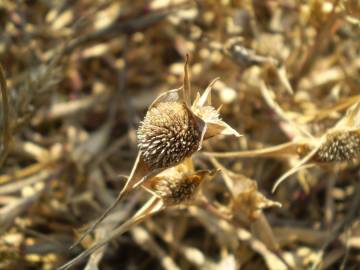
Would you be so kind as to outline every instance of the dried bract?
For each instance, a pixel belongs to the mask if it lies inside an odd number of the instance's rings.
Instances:
[[[220,118],[219,110],[220,109],[216,110],[211,103],[211,91],[213,86],[219,78],[216,78],[210,83],[202,95],[198,94],[192,105],[192,110],[196,116],[197,116],[205,122],[206,130],[205,128],[204,140],[218,135],[233,135],[237,137],[242,136],[235,130]]]
[[[258,218],[262,211],[262,209],[276,206],[277,207],[281,207],[280,203],[267,199],[263,194],[258,191],[257,185],[255,181],[248,180],[243,180],[243,184],[238,183],[238,189],[234,198],[232,207],[234,211],[240,213],[250,220],[253,220]]]

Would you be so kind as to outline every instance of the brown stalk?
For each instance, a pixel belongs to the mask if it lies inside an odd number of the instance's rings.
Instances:
[[[1,64],[0,65],[0,85],[3,103],[3,150],[0,156],[0,168],[1,168],[6,158],[9,151],[11,141],[10,120],[9,104],[7,92],[7,87],[4,69],[3,68]]]
[[[137,164],[140,166],[134,166],[133,170],[130,175],[126,182],[124,187],[118,195],[114,202],[110,205],[94,223],[90,226],[70,248],[71,249],[78,245],[81,241],[99,225],[104,219],[118,204],[126,193],[130,191],[131,189],[139,186],[147,180],[151,176],[152,176],[158,172],[149,174],[145,177],[143,177],[148,171],[148,167],[143,161],[141,157],[141,151],[136,158],[135,164]]]
[[[190,97],[191,91],[191,86],[189,70],[189,56],[190,55],[186,54],[186,60],[184,68],[184,81],[183,90],[184,100],[186,104],[190,107],[191,105],[191,95]]]
[[[226,158],[240,158],[263,157],[285,157],[289,155],[296,155],[298,147],[302,147],[306,144],[299,142],[288,142],[282,144],[261,149],[249,150],[242,151],[226,152],[203,152],[201,153],[209,157]]]
[[[73,259],[68,262],[62,266],[57,269],[60,270],[65,270],[78,263],[84,258],[89,256],[100,248],[105,245],[118,236],[122,234],[141,222],[146,218],[159,212],[164,209],[164,205],[160,199],[156,197],[152,197],[133,217],[112,231],[108,236],[96,243]]]

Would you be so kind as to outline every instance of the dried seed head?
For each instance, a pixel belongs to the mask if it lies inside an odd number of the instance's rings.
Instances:
[[[320,141],[317,147],[314,148],[308,153],[302,159],[296,166],[292,168],[280,177],[275,183],[272,190],[274,192],[281,183],[288,177],[301,169],[306,167],[310,167],[317,163],[345,162],[350,162],[360,158],[360,130],[345,130],[337,128],[327,132]],[[302,149],[306,151],[306,148]]]
[[[139,150],[142,152],[142,158],[152,169],[161,168],[165,168],[176,165],[199,149],[201,141],[203,123],[193,115],[183,102],[171,101],[169,102],[160,102],[155,106],[151,107],[140,126],[137,134]]]
[[[288,177],[303,168],[307,167],[311,167],[318,163],[345,162],[351,162],[360,158],[360,102],[357,102],[348,109],[344,117],[339,120],[334,127],[330,129],[320,138],[311,138],[308,143],[308,146],[297,148],[298,153],[301,155],[305,155],[297,165],[293,167],[279,178],[275,183],[272,190],[273,193],[281,183]]]
[[[186,202],[192,199],[195,195],[196,191],[200,184],[202,179],[200,176],[196,175],[185,177],[178,177],[178,175],[174,175],[171,177],[157,177],[151,182],[150,187],[153,192],[163,200],[166,205],[175,205]]]
[[[155,196],[160,198],[166,206],[170,206],[175,205],[186,203],[193,199],[206,176],[213,176],[217,172],[216,170],[210,171],[193,171],[193,165],[191,159],[186,159],[185,161],[174,167],[172,167],[160,173],[156,176],[151,178],[148,182],[144,183],[143,187]]]
[[[313,160],[317,162],[338,162],[351,161],[360,156],[360,135],[358,131],[335,131],[330,133],[326,135],[324,143],[319,147],[318,151],[314,154]]]

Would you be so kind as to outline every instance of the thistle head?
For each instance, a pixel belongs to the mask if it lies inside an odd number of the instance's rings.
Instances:
[[[149,109],[145,117],[138,130],[138,145],[144,160],[151,168],[165,168],[173,166],[190,156],[199,149],[202,138],[202,132],[204,125],[203,121],[195,116],[186,106],[185,103],[174,101],[168,101],[159,103]]]
[[[319,147],[319,148],[315,153],[311,161],[322,163],[335,162],[342,162],[351,161],[360,157],[360,130],[345,131],[336,130],[325,135],[324,140]]]
[[[356,103],[348,109],[344,117],[340,119],[336,125],[332,128],[327,131],[320,140],[318,148],[311,160],[312,161],[321,163],[336,162],[347,162],[359,159],[360,155],[360,103]]]
[[[286,178],[305,167],[310,167],[318,163],[349,162],[360,159],[360,103],[358,102],[348,109],[344,117],[339,120],[335,126],[325,132],[323,136],[319,138],[313,138],[309,141],[308,146],[302,149],[302,154],[306,154],[296,166],[292,168],[280,177],[275,183],[273,187],[273,193],[277,188]]]
[[[313,160],[319,162],[338,162],[351,161],[360,158],[360,103],[356,103],[348,109],[344,117],[331,129],[324,135],[321,143],[318,150],[314,156]]]
[[[183,86],[178,89],[168,91],[159,96],[151,105],[137,132],[138,145],[143,161],[148,165],[150,169],[162,169],[171,167],[178,164],[198,150],[200,150],[203,140],[220,134],[240,136],[237,132],[224,122],[220,118],[219,112],[211,104],[211,89],[217,79],[210,83],[202,95],[199,94],[191,106],[191,90],[188,67],[188,58],[185,65],[185,73]]]
[[[144,186],[146,189],[156,196],[162,199],[165,205],[170,206],[174,205],[185,204],[192,201],[198,192],[206,176],[213,176],[215,173],[215,171],[197,171],[195,172],[186,167],[187,165],[183,163],[167,170],[150,179]]]

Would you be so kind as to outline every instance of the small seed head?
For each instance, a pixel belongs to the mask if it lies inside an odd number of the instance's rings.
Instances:
[[[137,132],[138,144],[139,149],[142,153],[142,157],[147,164],[153,169],[162,168],[167,168],[176,165],[191,155],[198,150],[200,144],[202,128],[200,123],[195,118],[183,102],[172,101],[170,102],[161,102],[149,110],[146,115]]]
[[[154,180],[151,185],[151,189],[163,200],[165,204],[170,205],[176,205],[181,203],[185,203],[193,198],[195,193],[201,182],[201,177],[194,175],[196,176],[182,177],[175,176],[173,177],[160,177]]]
[[[358,131],[335,131],[337,132],[332,132],[327,135],[324,143],[320,147],[318,151],[314,154],[313,160],[317,162],[337,162],[352,161],[360,156],[360,135]]]

